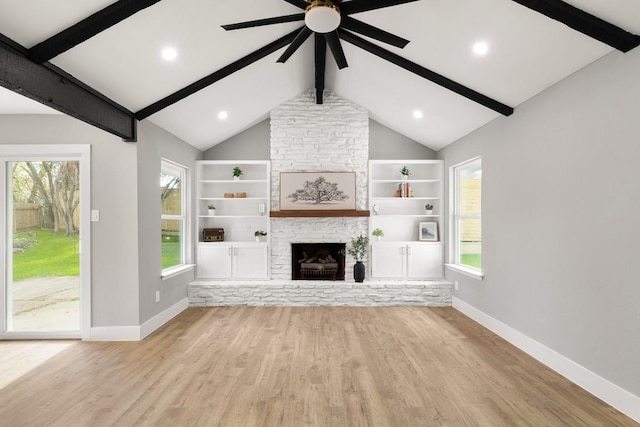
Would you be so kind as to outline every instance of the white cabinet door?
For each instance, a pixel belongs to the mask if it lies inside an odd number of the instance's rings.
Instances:
[[[408,267],[407,276],[410,279],[442,279],[442,248],[441,244],[416,243],[407,245],[407,263]]]
[[[232,245],[224,243],[207,243],[198,245],[197,262],[197,277],[201,279],[218,279],[231,278],[232,274]]]
[[[406,273],[405,268],[406,263],[405,261],[406,245],[402,243],[377,243],[371,246],[371,270],[372,278],[404,278]]]
[[[233,264],[234,278],[239,279],[264,279],[268,278],[268,252],[266,244],[256,244],[254,245],[249,244],[245,245],[234,246],[233,251]]]

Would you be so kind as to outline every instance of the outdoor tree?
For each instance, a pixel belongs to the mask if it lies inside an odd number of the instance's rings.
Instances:
[[[14,199],[22,199],[26,202],[35,203],[41,206],[44,217],[43,224],[50,224],[54,231],[59,231],[61,218],[64,222],[66,234],[70,235],[79,232],[73,220],[75,212],[79,204],[79,163],[75,161],[45,161],[43,162],[20,162],[14,169],[14,183],[18,183],[18,188],[14,188]]]
[[[69,235],[78,231],[74,221],[74,214],[79,204],[79,199],[78,195],[79,187],[79,162],[61,162],[58,173],[56,185],[60,200],[58,208],[63,217],[65,224],[66,234]]]
[[[310,202],[313,204],[318,204],[344,201],[349,197],[341,190],[339,190],[337,183],[330,183],[322,176],[314,181],[305,181],[303,188],[297,190],[293,193],[287,196],[295,202]]]

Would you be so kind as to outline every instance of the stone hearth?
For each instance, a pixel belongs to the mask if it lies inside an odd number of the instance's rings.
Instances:
[[[432,307],[451,306],[452,300],[452,284],[446,281],[414,281],[410,282],[382,281],[358,283],[352,282],[310,281],[273,281],[193,281],[188,287],[189,306],[193,307],[246,305],[253,306],[428,306]]]

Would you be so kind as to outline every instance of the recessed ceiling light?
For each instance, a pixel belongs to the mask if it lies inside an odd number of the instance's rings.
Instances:
[[[227,111],[220,111],[218,114],[218,119],[221,120],[226,120],[228,118],[228,114]]]
[[[424,116],[423,115],[422,111],[418,110],[414,110],[413,113],[413,117],[416,119],[420,119]]]
[[[482,41],[478,41],[480,42],[476,42],[473,46],[473,53],[479,56],[483,56],[487,54],[489,49],[489,45],[486,42]]]
[[[166,61],[174,61],[177,57],[177,50],[173,47],[168,46],[162,49],[161,54],[162,58]]]

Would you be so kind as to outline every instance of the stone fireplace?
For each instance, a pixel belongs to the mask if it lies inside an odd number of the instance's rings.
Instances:
[[[356,172],[356,210],[367,210],[369,139],[369,122],[368,111],[360,106],[326,91],[324,95],[324,104],[319,105],[315,103],[314,91],[309,91],[278,106],[271,113],[271,210],[280,210],[280,172]],[[271,218],[271,279],[276,280],[291,280],[294,276],[292,260],[292,244],[305,243],[347,243],[356,236],[368,233],[368,218],[338,217],[322,218]],[[356,261],[347,256],[344,262],[347,280],[353,280],[350,273]]]

